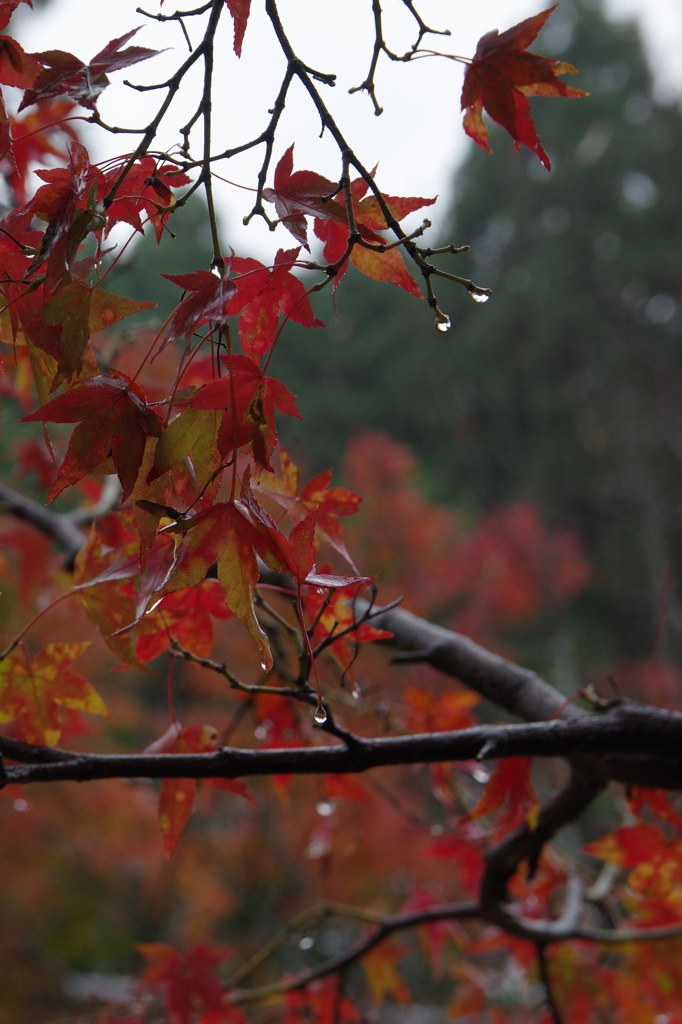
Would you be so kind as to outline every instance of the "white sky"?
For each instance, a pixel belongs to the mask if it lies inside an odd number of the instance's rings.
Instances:
[[[338,73],[338,85],[333,89],[320,86],[340,127],[367,167],[379,163],[378,181],[385,194],[428,197],[440,194],[439,203],[424,213],[435,221],[446,209],[453,168],[473,143],[463,134],[459,104],[463,65],[443,59],[423,59],[407,65],[381,61],[377,79],[379,99],[386,111],[376,118],[367,94],[348,95],[348,89],[364,80],[371,56],[372,26],[370,0],[279,0],[280,15],[302,58],[320,71]],[[47,9],[23,14],[18,33],[25,48],[31,51],[60,48],[87,61],[113,38],[138,25],[144,26],[133,43],[171,51],[111,76],[113,84],[103,93],[98,107],[105,122],[144,127],[165,92],[137,93],[120,84],[127,77],[138,83],[156,83],[171,74],[188,53],[178,25],[149,22],[134,10],[140,0],[117,0],[106,5],[96,0],[53,0]],[[224,36],[218,47],[226,56],[217,62],[215,145],[222,149],[251,139],[263,130],[279,84],[283,61],[262,9],[262,0],[254,0],[241,61],[232,53],[231,20],[226,11]],[[452,29],[451,39],[429,36],[421,45],[472,57],[479,36],[494,28],[503,30],[544,8],[543,0],[481,0],[477,5],[454,0],[417,0],[416,7],[430,26]],[[607,10],[613,17],[638,17],[657,75],[659,95],[669,99],[682,93],[682,0],[607,0]],[[295,169],[310,169],[336,180],[339,173],[338,154],[328,139],[318,139],[319,125],[309,99],[297,84],[278,131],[274,160],[295,140]],[[264,226],[254,222],[245,230],[240,220],[249,209],[250,193],[227,187],[220,201],[228,244],[242,254],[252,254],[270,262],[276,248],[292,246],[293,238],[281,227],[273,238]],[[387,42],[398,53],[411,46],[414,24],[400,0],[385,0]],[[262,158],[263,146],[246,155],[216,168],[233,181],[252,186]],[[88,141],[96,160],[131,147],[139,136],[103,136],[97,131],[98,142]],[[169,124],[176,126],[188,118],[194,109],[193,100],[178,99],[169,113]],[[172,12],[176,6],[169,0],[160,8],[157,0],[148,0],[145,10]],[[177,136],[170,129],[160,132],[159,145],[170,145]],[[195,98],[200,86],[199,73],[194,76]],[[195,5],[185,0],[177,6],[186,9]],[[193,19],[186,19],[191,36]]]

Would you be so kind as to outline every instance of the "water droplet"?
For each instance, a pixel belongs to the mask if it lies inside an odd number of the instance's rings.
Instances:
[[[443,835],[445,831],[445,827],[439,824],[434,824],[430,829],[431,834],[435,837],[439,837]]]
[[[270,666],[269,666],[268,662],[265,657],[261,660],[261,666],[262,670],[266,672],[268,671]]]
[[[355,681],[352,686],[352,692],[351,690],[352,697],[355,701],[360,702],[363,697],[362,692],[360,688]]]
[[[314,939],[309,936],[305,936],[299,940],[298,946],[302,950],[308,950],[312,948],[314,944]]]
[[[491,296],[487,293],[471,289],[469,292],[470,295],[473,300],[478,303],[484,303],[488,301]]]
[[[324,725],[327,721],[328,716],[324,708],[320,705],[317,709],[314,715],[314,721],[319,725]]]
[[[329,801],[320,801],[316,807],[316,811],[320,816],[325,817],[329,817],[334,813],[335,807],[333,803]]]
[[[442,314],[443,319],[437,318],[435,322],[435,326],[438,331],[444,333],[451,329],[451,321],[448,315]]]

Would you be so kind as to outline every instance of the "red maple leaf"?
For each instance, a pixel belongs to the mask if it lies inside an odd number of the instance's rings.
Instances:
[[[241,55],[243,40],[249,17],[251,0],[225,0],[226,5],[232,16],[234,25],[234,52],[239,58]]]
[[[356,655],[356,644],[391,638],[393,634],[387,631],[379,629],[366,622],[349,631],[345,632],[356,621],[356,612],[353,606],[354,599],[364,590],[370,581],[366,579],[348,579],[329,594],[320,593],[319,589],[305,591],[303,597],[306,613],[315,626],[311,639],[313,648],[336,634],[342,634],[329,645],[329,650],[344,672],[349,672]]]
[[[205,270],[199,270],[191,273],[179,275],[161,275],[190,294],[180,302],[174,313],[166,340],[169,341],[182,336],[190,337],[199,327],[212,320],[223,321],[227,316],[227,304],[237,291],[235,283],[224,276]]]
[[[397,247],[383,252],[371,249],[359,243],[354,246],[350,254],[350,262],[361,272],[372,279],[396,284],[421,299],[421,293],[416,283],[407,269],[401,253]],[[350,184],[356,228],[365,242],[375,245],[385,245],[388,240],[379,232],[387,230],[387,222],[377,198],[374,194],[367,196],[369,185],[363,178],[359,178]],[[349,226],[345,192],[339,194],[337,204],[342,210],[342,215],[315,219],[315,233],[324,243],[323,255],[329,264],[338,263],[348,247]],[[396,221],[425,206],[433,204],[436,200],[416,197],[402,197],[382,196]],[[338,270],[334,282],[336,288],[347,268],[347,261]]]
[[[88,188],[93,172],[90,165],[88,152],[80,142],[76,141],[71,144],[68,168],[63,167],[37,171],[38,176],[47,183],[39,188],[29,205],[33,213],[48,223],[38,252],[26,271],[25,276],[37,270],[47,259],[46,287],[48,291],[53,290],[69,271],[83,240],[90,230],[96,230],[104,226],[104,221],[94,207],[94,197]]]
[[[115,197],[106,210],[107,234],[115,224],[122,221],[129,224],[137,231],[142,232],[144,226],[140,216],[144,213],[153,225],[158,244],[176,197],[171,189],[189,183],[190,178],[171,164],[160,164],[152,156],[144,156],[129,169],[117,189]],[[100,179],[97,197],[101,199],[105,197],[119,177],[120,167],[116,166]]]
[[[550,169],[550,161],[539,140],[531,117],[528,97],[536,95],[574,97],[588,95],[582,90],[573,88],[558,80],[558,76],[565,74],[579,74],[572,65],[530,53],[525,49],[535,38],[557,5],[521,22],[500,35],[496,29],[483,36],[479,41],[474,59],[466,69],[461,100],[461,109],[465,110],[464,129],[477,144],[492,153],[488,142],[489,134],[481,116],[483,109],[513,137],[517,153],[522,144],[535,152],[546,168]]]
[[[0,82],[4,84],[22,89],[28,89],[43,69],[41,64],[31,55],[27,54],[16,40],[7,35],[0,35]]]
[[[495,834],[499,838],[515,828],[525,819],[531,828],[535,827],[540,808],[539,802],[531,779],[532,759],[523,757],[514,757],[498,762],[487,784],[484,794],[472,810],[461,821],[474,820],[501,810],[503,811],[496,823]]]
[[[221,502],[177,526],[187,535],[179,546],[171,574],[159,594],[164,595],[194,584],[204,578],[209,567],[217,561],[218,577],[227,606],[246,626],[260,651],[263,664],[268,669],[273,665],[268,639],[256,616],[254,604],[255,588],[259,578],[257,554],[261,556],[272,569],[287,573],[288,567],[280,543],[285,540],[274,525],[266,525],[266,512],[259,520],[255,519],[252,509],[254,501],[251,497],[250,508],[241,500]],[[242,500],[248,492],[248,480],[242,484]]]
[[[31,343],[56,359],[57,368],[51,387],[52,392],[62,383],[82,373],[85,361],[93,358],[89,343],[90,335],[109,327],[130,315],[152,307],[155,303],[132,300],[89,285],[79,278],[66,275],[51,295],[46,295],[44,286],[26,293],[15,301],[15,308],[21,322],[21,328],[25,336]]]
[[[242,352],[256,362],[270,349],[275,339],[280,314],[306,327],[316,327],[325,326],[323,322],[315,317],[302,282],[291,273],[300,252],[300,248],[289,250],[278,250],[273,267],[267,267],[253,258],[233,257],[231,263],[232,271],[241,276],[233,280],[237,292],[230,301],[227,308],[228,315],[239,315],[238,326]]]
[[[319,218],[335,217],[347,222],[344,208],[334,199],[321,200],[337,191],[337,185],[315,172],[305,171],[293,172],[293,144],[283,155],[276,168],[274,178],[274,188],[263,189],[263,197],[266,201],[274,203],[279,219],[305,248],[309,250],[306,216],[310,215]]]
[[[122,69],[156,55],[159,51],[136,46],[120,49],[140,29],[136,28],[122,36],[111,41],[86,65],[80,59],[65,51],[55,50],[32,54],[44,67],[26,91],[19,110],[41,100],[65,94],[83,106],[94,110],[99,96],[109,83],[107,73]]]
[[[27,2],[32,8],[32,0],[0,0],[0,29],[4,29],[8,24],[15,10],[21,2]]]
[[[184,955],[165,943],[144,943],[136,946],[149,963],[139,983],[139,989],[163,994],[171,1024],[191,1024],[197,1010],[207,1010],[226,1011],[223,988],[214,971],[233,950],[200,943]]]
[[[78,422],[70,441],[65,458],[47,499],[48,504],[67,487],[94,471],[111,472],[104,465],[111,456],[123,490],[122,502],[129,496],[137,479],[148,436],[161,437],[162,422],[156,412],[147,406],[144,392],[123,373],[108,376],[99,374],[82,381],[23,419],[27,421],[60,422]]]
[[[172,640],[176,640],[185,648],[191,650],[197,657],[206,657],[210,654],[213,643],[213,630],[212,617],[227,619],[232,615],[225,603],[217,581],[206,579],[200,581],[195,586],[167,595],[140,622],[138,628],[138,638],[135,651],[137,659],[142,663],[146,663],[168,649]]]
[[[277,379],[264,375],[255,362],[246,356],[237,354],[230,357],[220,357],[228,370],[227,375],[205,384],[187,404],[197,409],[225,409],[218,438],[218,446],[223,458],[234,450],[250,444],[258,470],[270,468],[269,460],[277,441],[275,418],[275,409],[285,414],[301,419],[294,397],[287,387]]]
[[[354,563],[347,550],[338,518],[356,514],[362,498],[342,487],[331,487],[332,470],[325,471],[315,476],[299,490],[299,470],[286,451],[279,447],[280,477],[270,473],[261,477],[257,484],[257,489],[269,495],[285,509],[291,521],[296,524],[312,511],[316,511],[316,534],[319,539],[327,542],[357,571]]]
[[[46,155],[57,157],[61,163],[67,159],[66,147],[58,144],[68,139],[77,141],[76,132],[67,120],[76,108],[72,101],[62,100],[40,103],[36,109],[26,113],[22,118],[9,118],[7,135],[0,149],[0,160],[5,159],[12,165],[6,173],[7,182],[12,189],[18,205],[26,202],[30,191],[27,181],[30,166],[35,162],[43,162]]]

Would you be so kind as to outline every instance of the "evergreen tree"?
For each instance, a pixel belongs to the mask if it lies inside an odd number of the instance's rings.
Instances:
[[[299,385],[301,408],[316,427],[321,461],[332,461],[350,430],[379,426],[411,444],[424,463],[431,492],[477,511],[522,497],[534,501],[548,521],[576,528],[596,566],[583,620],[604,653],[616,649],[632,658],[650,656],[655,643],[655,624],[667,607],[661,592],[681,562],[682,375],[680,371],[682,272],[676,242],[682,226],[678,171],[682,154],[682,119],[678,107],[657,104],[640,37],[633,23],[606,23],[600,2],[564,2],[554,15],[553,37],[543,39],[544,49],[576,65],[591,98],[562,106],[561,117],[539,98],[534,103],[534,117],[554,165],[549,176],[532,153],[520,161],[502,130],[492,132],[494,160],[475,146],[456,179],[451,225],[443,241],[472,244],[471,256],[458,256],[457,271],[495,290],[486,306],[474,306],[460,287],[440,303],[452,315],[453,329],[447,336],[425,330],[423,316],[386,285],[384,304],[356,276],[338,291],[344,322],[332,327],[324,360],[318,359],[318,339],[296,336],[278,355]]]
[[[598,3],[562,4],[558,29],[567,39],[563,56],[581,69],[581,82],[592,98],[567,109],[560,137],[550,111],[537,102],[537,122],[547,139],[554,172],[548,177],[535,161],[514,164],[503,139],[496,140],[497,161],[474,152],[458,177],[452,230],[472,244],[476,276],[495,288],[495,298],[481,311],[471,311],[461,326],[461,345],[455,354],[448,434],[453,440],[453,458],[467,484],[491,503],[520,494],[531,497],[552,520],[569,517],[595,559],[594,616],[632,657],[651,654],[663,583],[679,559],[682,380],[680,360],[682,273],[674,239],[682,224],[677,168],[682,151],[682,119],[678,108],[656,104],[640,39],[633,24],[605,25]]]

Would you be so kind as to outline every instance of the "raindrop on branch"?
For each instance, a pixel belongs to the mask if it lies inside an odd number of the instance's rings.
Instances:
[[[319,725],[324,725],[327,721],[328,717],[326,712],[320,704],[315,712],[314,717],[314,721]]]
[[[488,301],[490,297],[490,294],[484,292],[476,291],[470,288],[469,293],[473,300],[478,303],[484,303]]]
[[[443,333],[448,332],[451,328],[451,321],[448,315],[443,314],[444,319],[436,318],[435,322],[435,326],[438,331]]]

